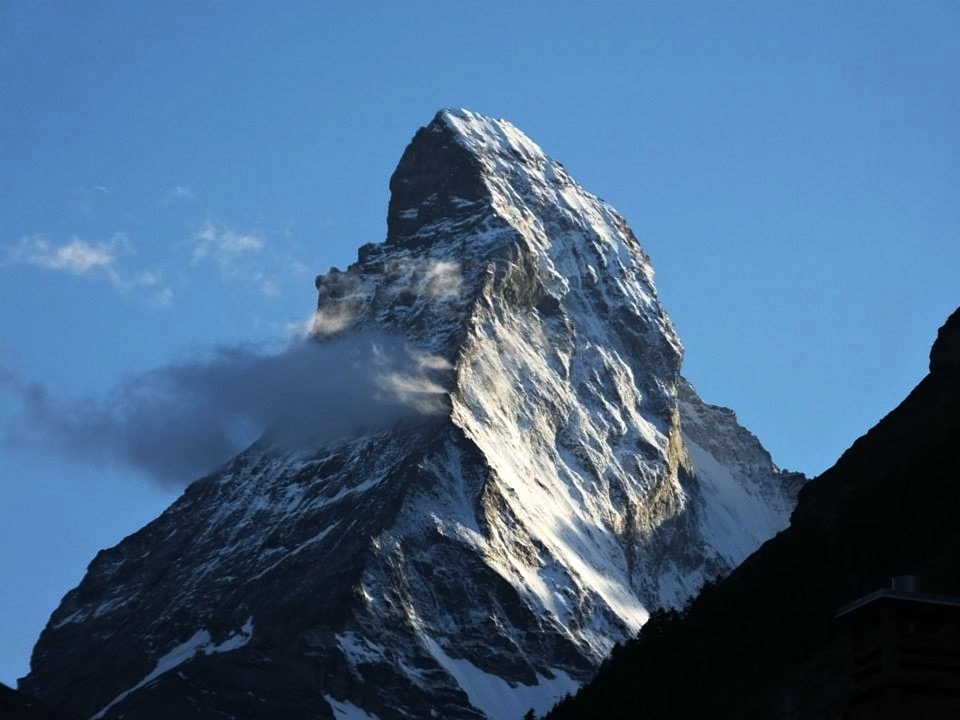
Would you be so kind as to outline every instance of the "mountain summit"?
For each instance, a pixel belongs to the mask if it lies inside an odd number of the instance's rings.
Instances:
[[[531,707],[541,711],[589,678],[614,643],[634,634],[654,607],[680,605],[706,580],[727,572],[787,523],[803,477],[779,471],[757,439],[738,424],[731,411],[704,403],[680,373],[682,346],[656,294],[651,263],[620,214],[581,186],[512,124],[463,110],[446,110],[417,132],[392,177],[386,241],[361,247],[356,264],[320,275],[312,343],[379,333],[401,338],[425,370],[430,392],[414,383],[401,387],[403,399],[421,411],[387,428],[353,429],[339,438],[292,449],[263,439],[212,474],[195,482],[160,517],[93,560],[81,584],[67,594],[38,641],[23,688],[54,705],[96,718],[465,718],[516,719]]]

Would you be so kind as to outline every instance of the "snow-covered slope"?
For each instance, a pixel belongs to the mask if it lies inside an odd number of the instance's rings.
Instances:
[[[317,342],[372,331],[401,335],[446,385],[448,402],[416,422],[289,451],[263,440],[208,478],[198,481],[155,522],[94,559],[81,585],[66,596],[38,642],[24,687],[49,701],[97,717],[374,718],[518,718],[530,707],[541,710],[588,678],[613,643],[637,631],[652,607],[682,603],[704,580],[727,571],[787,522],[801,478],[778,471],[758,441],[727,410],[704,404],[680,374],[682,346],[656,295],[651,264],[624,220],[608,205],[576,184],[561,166],[509,123],[460,110],[442,112],[414,137],[392,178],[387,240],[360,248],[357,264],[318,277]],[[410,403],[422,401],[418,387],[401,388]]]

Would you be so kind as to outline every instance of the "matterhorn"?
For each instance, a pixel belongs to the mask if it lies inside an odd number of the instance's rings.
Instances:
[[[360,247],[356,263],[317,277],[319,299],[310,342],[327,343],[368,335],[398,338],[420,361],[429,390],[412,386],[402,396],[415,410],[376,428],[345,424],[343,433],[316,442],[305,427],[301,448],[263,438],[214,472],[196,481],[156,520],[93,559],[82,582],[65,596],[40,637],[21,687],[53,706],[96,720],[187,718],[389,720],[424,718],[519,720],[531,708],[538,714],[588,680],[616,642],[633,636],[655,608],[680,606],[706,582],[726,573],[787,524],[803,476],[779,470],[755,436],[739,425],[733,411],[705,403],[681,374],[682,344],[657,295],[651,263],[621,214],[589,192],[512,124],[463,110],[444,110],[417,132],[391,178],[386,240]]]

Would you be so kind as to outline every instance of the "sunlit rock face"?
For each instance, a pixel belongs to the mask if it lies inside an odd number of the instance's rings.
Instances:
[[[281,449],[265,438],[213,474],[196,482],[158,519],[93,560],[82,583],[66,596],[39,640],[23,687],[57,705],[97,718],[484,718],[517,720],[531,707],[540,712],[587,680],[614,643],[636,632],[654,607],[680,604],[708,579],[728,571],[787,523],[802,477],[779,471],[757,439],[739,425],[731,411],[704,403],[680,374],[682,346],[656,294],[651,263],[620,214],[574,182],[564,168],[508,122],[458,110],[441,112],[414,136],[392,177],[386,241],[361,247],[355,265],[316,277],[319,300],[312,331],[317,343],[367,333],[402,337],[434,386],[426,390],[399,377],[384,380],[418,411],[388,429],[351,429],[335,441]]]

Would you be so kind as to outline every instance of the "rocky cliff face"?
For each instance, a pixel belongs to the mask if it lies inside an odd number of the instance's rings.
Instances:
[[[356,264],[317,277],[316,342],[373,331],[402,336],[447,390],[443,408],[386,430],[362,432],[292,451],[272,445],[266,437],[215,473],[196,482],[158,519],[93,560],[82,583],[65,597],[35,647],[30,673],[21,684],[46,700],[96,718],[226,717],[243,718],[518,718],[530,707],[541,710],[588,678],[614,643],[636,632],[653,607],[681,603],[707,579],[726,572],[787,523],[802,477],[779,471],[754,436],[739,426],[732,412],[705,404],[680,374],[682,346],[656,295],[651,264],[624,220],[512,125],[464,111],[443,111],[415,135],[392,178],[386,242],[361,247]],[[423,400],[413,386],[405,396],[414,405]]]

